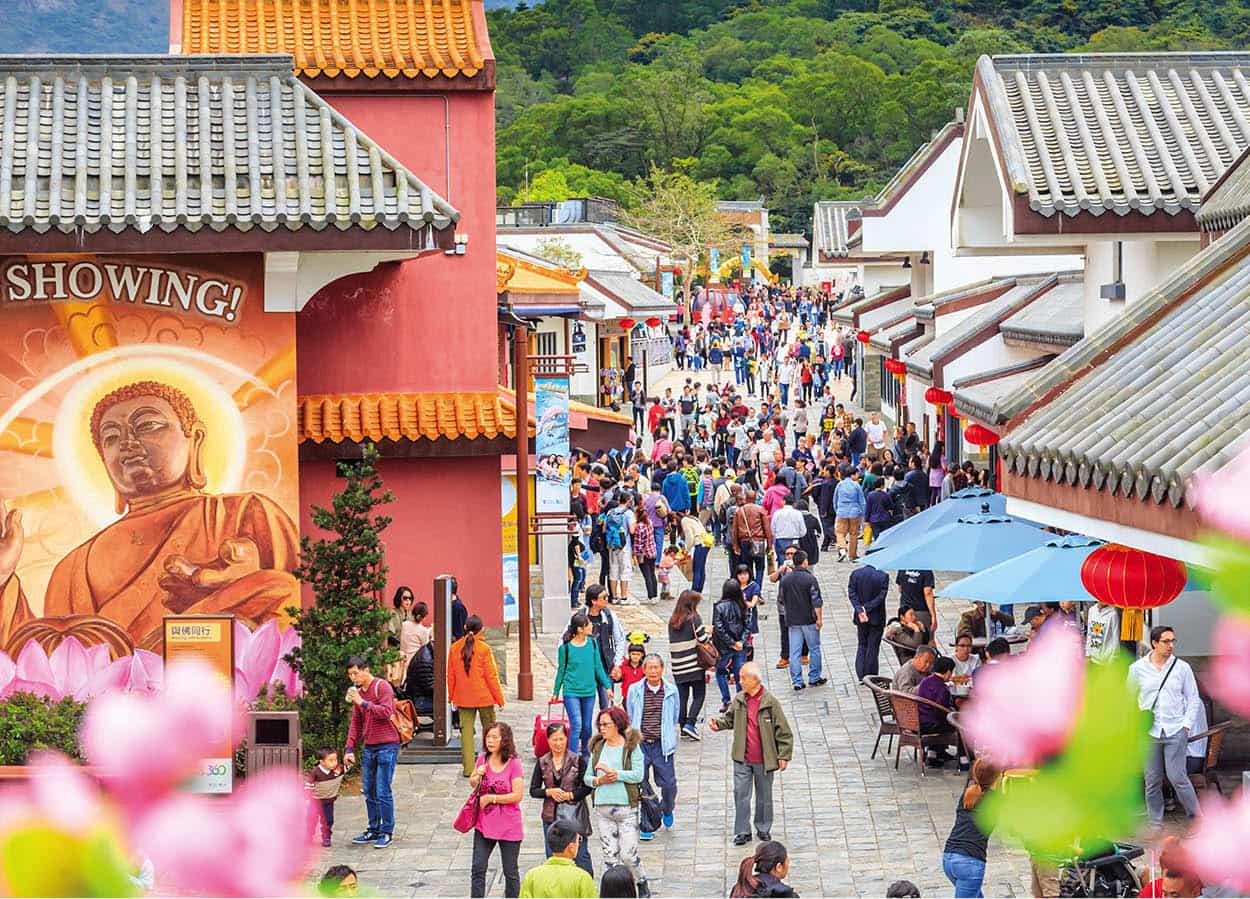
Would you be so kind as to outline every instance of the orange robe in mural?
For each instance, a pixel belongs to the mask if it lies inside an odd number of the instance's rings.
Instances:
[[[136,647],[160,651],[163,617],[168,614],[232,613],[253,626],[282,615],[283,608],[299,604],[299,585],[291,573],[298,563],[298,531],[288,515],[275,502],[257,494],[196,495],[152,509],[129,513],[68,554],[55,568],[47,589],[43,618],[93,614],[113,621],[125,629]],[[210,592],[177,593],[167,590],[165,561],[175,554],[206,567],[216,561],[225,540],[249,539],[258,553],[259,569]],[[15,574],[0,594],[0,646],[17,627],[34,618]]]

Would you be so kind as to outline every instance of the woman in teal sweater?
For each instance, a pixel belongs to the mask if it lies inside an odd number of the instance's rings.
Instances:
[[[605,867],[624,865],[631,871],[637,884],[637,896],[650,897],[646,875],[638,854],[639,829],[637,812],[644,773],[644,759],[639,731],[629,726],[629,718],[624,709],[613,707],[600,711],[597,721],[598,732],[590,744],[591,757],[584,781],[593,788],[593,801]]]
[[[580,611],[572,615],[558,653],[558,667],[551,702],[558,701],[563,691],[563,700],[569,722],[569,752],[588,754],[595,700],[600,686],[607,691],[609,704],[613,703],[612,684],[604,668],[599,646],[592,636],[593,628],[585,611]]]

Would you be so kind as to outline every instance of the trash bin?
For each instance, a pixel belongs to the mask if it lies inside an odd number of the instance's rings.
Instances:
[[[250,711],[248,715],[247,747],[246,756],[246,772],[249,776],[269,768],[286,767],[297,771],[301,769],[301,737],[298,711]]]

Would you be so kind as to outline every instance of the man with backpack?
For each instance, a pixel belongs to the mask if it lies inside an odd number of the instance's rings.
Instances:
[[[604,543],[607,549],[609,564],[609,589],[614,602],[628,602],[630,582],[632,578],[632,550],[630,537],[636,523],[633,513],[628,504],[623,502],[610,504],[604,514]]]

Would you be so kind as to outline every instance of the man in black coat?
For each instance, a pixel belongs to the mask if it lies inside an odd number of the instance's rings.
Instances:
[[[886,620],[885,603],[889,587],[889,575],[865,563],[850,574],[847,590],[849,599],[853,608],[853,619],[857,629],[857,649],[855,667],[857,679],[862,680],[865,675],[877,675],[879,671],[878,661],[880,644],[883,636]]]
[[[904,479],[911,491],[911,497],[910,510],[913,514],[927,507],[929,494],[928,476],[923,467],[923,459],[918,455],[913,455],[910,461],[910,468]]]
[[[864,428],[862,418],[856,418],[854,427],[848,436],[848,448],[851,455],[851,461],[853,465],[858,465],[860,457],[866,452],[868,440],[867,433]]]

